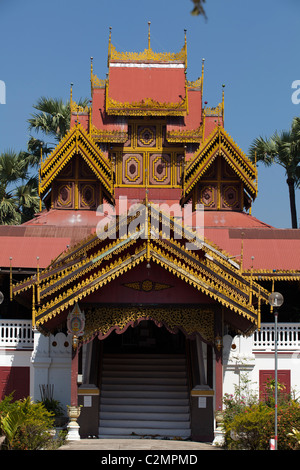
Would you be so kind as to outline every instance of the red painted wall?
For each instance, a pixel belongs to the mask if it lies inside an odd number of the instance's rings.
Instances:
[[[274,380],[275,376],[275,371],[273,370],[260,370],[259,373],[259,384],[260,398],[263,399],[265,398],[266,390],[266,383],[269,379]],[[291,390],[291,380],[290,376],[291,372],[290,370],[278,370],[278,383],[285,386],[284,393],[289,394],[290,394]]]
[[[30,380],[30,371],[29,367],[0,367],[0,398],[1,400],[12,392],[14,392],[13,396],[15,400],[17,400],[29,396],[30,386],[29,388]]]
[[[146,267],[146,263],[137,266],[132,270],[127,272],[113,282],[103,287],[93,294],[82,300],[83,303],[85,299],[88,303],[124,303],[167,304],[184,303],[193,304],[210,303],[212,300],[184,281],[175,277],[175,276],[164,269],[156,265],[152,260],[150,271]],[[170,288],[159,290],[154,289],[148,292],[138,291],[123,285],[133,282],[139,282],[146,280],[159,283],[168,284]]]

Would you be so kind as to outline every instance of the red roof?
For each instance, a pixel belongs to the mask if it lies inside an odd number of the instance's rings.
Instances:
[[[300,270],[300,229],[277,229],[260,221],[251,215],[242,212],[220,211],[204,211],[204,236],[207,241],[212,243],[232,257],[236,257],[236,262],[240,262],[241,247],[243,238],[243,269],[250,269],[252,264],[254,269],[277,270]],[[38,255],[39,263],[41,268],[47,267],[50,263],[54,259],[69,246],[76,244],[95,232],[98,223],[104,216],[93,211],[75,211],[51,210],[43,212],[32,220],[20,226],[0,226],[1,247],[0,256],[0,267],[9,267],[11,256],[13,267],[28,268],[36,268]],[[193,212],[192,223],[196,224],[196,216]],[[191,221],[187,218],[185,222],[190,226]]]
[[[88,237],[91,233],[95,232],[97,223],[103,218],[92,211],[70,211],[50,210],[49,212],[45,211],[30,221],[19,226],[0,226],[0,237],[1,241],[0,260],[0,267],[10,267],[10,257],[12,257],[12,266],[22,268],[36,268],[37,264],[37,257],[39,257],[39,266],[43,268],[47,267],[53,259],[54,259],[69,246],[73,245]]]
[[[277,229],[262,222],[248,214],[236,212],[228,212],[222,211],[218,212],[206,211],[204,217],[205,226],[204,233],[205,238],[215,244],[231,256],[236,256],[237,261],[240,262],[241,247],[243,238],[243,269],[250,269],[253,264],[253,269],[278,270],[300,270],[300,230],[296,229]]]
[[[157,67],[154,65],[144,64],[138,67],[135,63],[133,67],[119,66],[112,66],[111,63],[109,71],[109,97],[119,102],[126,103],[140,102],[148,98],[164,103],[180,103],[185,96],[185,77],[184,68],[162,67]]]

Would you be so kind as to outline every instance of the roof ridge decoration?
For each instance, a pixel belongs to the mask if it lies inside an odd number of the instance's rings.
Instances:
[[[187,49],[186,34],[186,30],[184,30],[185,36],[185,40],[184,45],[181,50],[177,53],[167,52],[157,53],[152,50],[150,42],[151,37],[150,34],[150,26],[151,22],[149,20],[148,25],[148,47],[142,52],[118,52],[111,42],[111,26],[109,34],[108,59],[108,67],[111,62],[144,62],[171,63],[169,62],[178,63],[184,63],[186,69],[187,65]]]
[[[62,169],[71,159],[76,154],[80,154],[85,161],[111,195],[112,189],[111,183],[112,179],[111,174],[112,170],[111,166],[104,156],[100,149],[99,150],[93,140],[79,123],[70,129],[50,155],[41,163],[40,172],[40,181],[39,190],[41,195],[46,191],[53,180]]]

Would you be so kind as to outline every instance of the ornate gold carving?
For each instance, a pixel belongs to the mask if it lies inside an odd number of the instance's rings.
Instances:
[[[196,143],[200,143],[202,139],[202,125],[197,128],[198,129],[187,130],[183,129],[177,130],[167,131],[166,136],[168,142]]]
[[[102,142],[125,143],[128,139],[128,133],[125,131],[113,130],[101,129],[97,129],[93,124],[91,127],[91,134],[93,138],[95,141],[99,140]]]
[[[223,107],[222,103],[220,103],[215,107],[209,108],[205,108],[204,110],[205,116],[215,116],[222,117],[223,115]]]
[[[96,176],[102,182],[106,189],[110,192],[112,191],[111,184],[111,167],[101,151],[80,124],[72,128],[61,141],[56,148],[46,159],[42,164],[40,172],[41,176],[40,185],[40,194],[44,193],[57,175],[62,169],[71,159],[74,155],[79,153]]]
[[[91,84],[92,88],[105,88],[106,84],[107,83],[105,79],[99,79],[96,75],[92,73],[91,76]]]
[[[186,63],[186,47],[184,46],[179,53],[163,52],[165,53],[156,53],[150,48],[146,49],[142,52],[138,53],[134,52],[117,52],[115,47],[111,43],[110,48],[110,61],[121,62],[145,62],[149,61],[154,62],[171,62]]]
[[[214,313],[212,309],[192,306],[184,308],[173,306],[168,308],[160,307],[159,308],[142,306],[143,307],[125,307],[117,307],[107,306],[87,310],[86,315],[86,326],[83,341],[88,341],[93,337],[100,334],[100,338],[104,338],[108,336],[112,330],[116,330],[120,333],[126,330],[130,325],[135,326],[140,320],[152,320],[160,326],[164,325],[170,331],[174,333],[180,328],[187,336],[193,336],[199,332],[203,339],[209,342],[213,342],[214,338]]]
[[[194,89],[196,88],[200,88],[201,90],[202,84],[202,77],[199,77],[197,80],[193,81],[187,81],[187,84],[188,88]]]
[[[167,289],[172,287],[171,285],[155,282],[148,279],[140,282],[133,282],[124,284],[123,283],[124,287],[130,288],[136,290],[147,292],[156,291]]]
[[[71,104],[71,112],[74,113],[88,114],[89,113],[90,107],[88,105],[84,107],[80,106],[74,101],[72,101]]]
[[[186,167],[185,178],[185,188],[186,194],[190,192],[207,170],[216,158],[221,155],[238,176],[243,183],[244,183],[252,197],[255,198],[257,194],[257,187],[255,182],[257,169],[245,154],[241,150],[223,128],[219,126],[215,129],[214,129],[203,144],[195,154],[193,159],[189,161]]]
[[[144,100],[137,102],[120,102],[111,98],[107,93],[106,104],[106,110],[108,114],[125,115],[135,116],[144,115],[153,115],[157,116],[172,115],[181,115],[187,112],[187,100],[186,98],[181,101],[177,103],[159,102],[151,98],[145,98]]]

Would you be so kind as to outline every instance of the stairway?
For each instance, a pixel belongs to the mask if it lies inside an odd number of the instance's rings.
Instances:
[[[99,438],[128,438],[145,436],[155,438],[180,438],[187,439],[190,435],[190,418],[188,386],[186,372],[186,360],[184,355],[152,354],[108,354],[103,356],[102,384],[100,398],[100,413]]]

